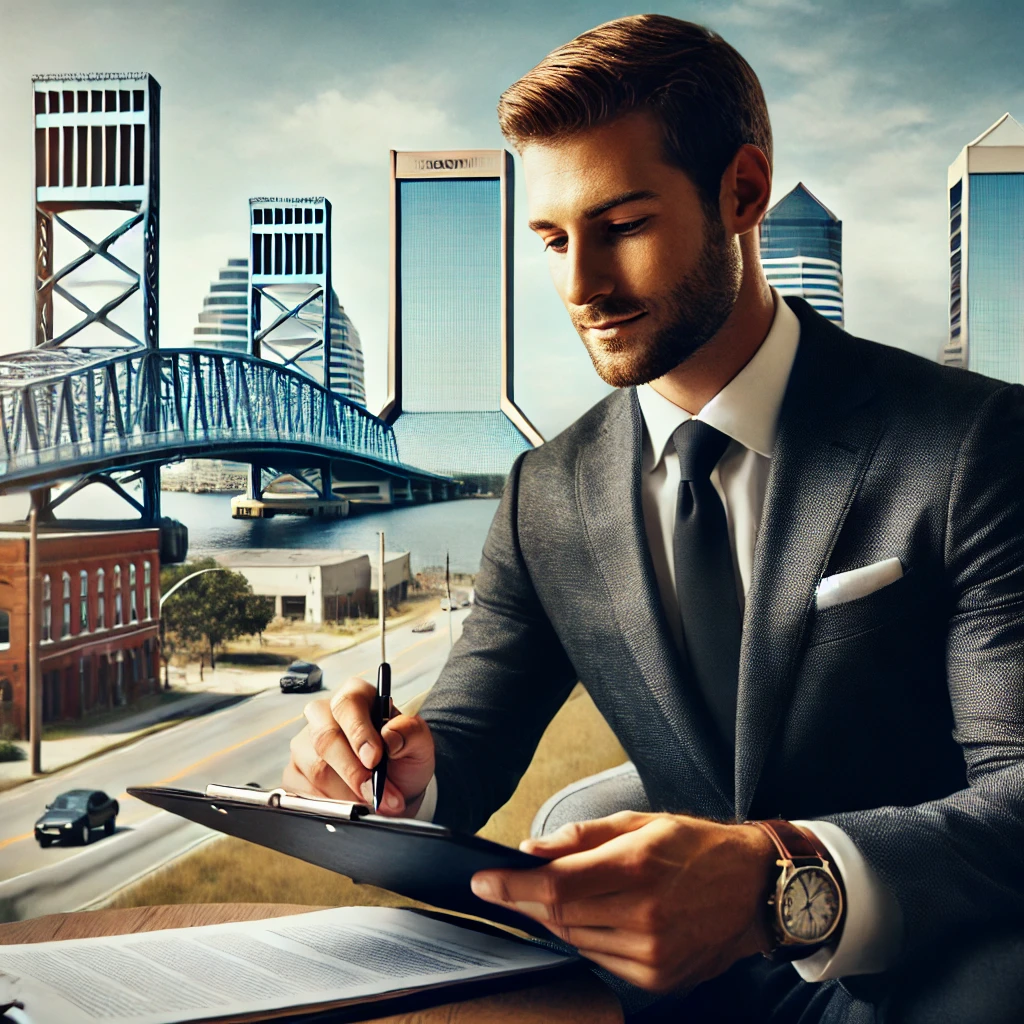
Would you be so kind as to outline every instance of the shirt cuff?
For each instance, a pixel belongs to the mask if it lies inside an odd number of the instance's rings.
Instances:
[[[809,957],[792,963],[803,981],[817,982],[853,975],[879,973],[889,968],[898,957],[902,933],[902,913],[899,905],[847,834],[835,824],[817,820],[791,823],[813,832],[828,852],[844,884],[846,908],[843,927],[839,942],[825,946]]]
[[[422,801],[419,808],[414,816],[414,820],[419,820],[428,822],[432,821],[436,809],[437,799],[437,789],[436,776],[432,776],[425,789]]]

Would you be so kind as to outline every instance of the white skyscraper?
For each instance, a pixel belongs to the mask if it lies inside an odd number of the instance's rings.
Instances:
[[[950,280],[949,337],[939,361],[1014,383],[1024,382],[1024,128],[1008,112],[964,148],[948,169]]]

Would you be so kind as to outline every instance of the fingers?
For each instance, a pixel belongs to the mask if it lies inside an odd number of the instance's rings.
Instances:
[[[371,708],[376,696],[376,688],[363,679],[354,678],[329,699],[312,701],[303,709],[308,725],[291,743],[291,761],[283,784],[295,791],[372,804],[371,768],[379,764],[382,751],[382,738],[388,744],[389,762],[381,812],[396,815],[406,810],[406,794],[421,794],[434,772],[433,740],[427,723],[419,717],[398,714],[385,725],[381,735],[372,727]]]
[[[369,772],[356,755],[349,739],[339,726],[331,707],[332,701],[322,700],[308,703],[303,711],[308,723],[306,729],[315,756],[325,762],[348,788],[352,793],[360,793],[363,784],[369,777]]]
[[[597,928],[617,928],[642,931],[656,931],[660,924],[660,914],[654,901],[649,905],[645,899],[632,892],[623,892],[587,898],[569,902],[548,904],[538,901],[516,901],[508,905],[555,930],[562,928],[592,927]]]
[[[479,872],[472,877],[471,888],[475,894],[492,902],[510,903],[523,901],[547,904],[563,904],[587,898],[629,891],[636,884],[641,866],[637,847],[631,842],[629,833],[621,833],[600,846],[559,857],[543,867],[530,870],[492,871]]]
[[[290,745],[291,761],[283,773],[282,784],[286,791],[302,795],[318,796],[344,800],[360,800],[359,796],[345,783],[337,772],[315,749],[307,726],[293,738]]]
[[[570,852],[591,849],[601,845],[619,835],[639,829],[652,820],[652,815],[633,811],[623,811],[601,818],[582,822],[568,823],[549,835],[525,840],[519,845],[522,851],[549,857],[560,857]]]
[[[395,761],[403,760],[411,764],[426,764],[429,760],[432,772],[433,759],[433,741],[427,723],[418,716],[411,716],[398,713],[395,717],[389,720],[382,730],[382,735],[388,746],[389,757]]]
[[[371,716],[371,707],[377,695],[375,687],[363,679],[353,677],[327,701],[318,701],[306,707],[306,718],[310,721],[309,708],[314,705],[318,706],[316,713],[318,720],[326,729],[328,721],[335,732],[339,726],[351,751],[354,751],[359,763],[368,770],[379,761],[382,748],[380,735],[373,727]]]

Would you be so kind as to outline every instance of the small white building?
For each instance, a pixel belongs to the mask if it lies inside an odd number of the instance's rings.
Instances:
[[[314,624],[357,616],[376,614],[376,570],[368,553],[354,550],[312,549],[241,549],[224,551],[214,556],[219,564],[245,575],[256,595],[274,598],[275,616],[296,619]],[[385,554],[385,575],[389,604],[393,605],[406,596],[410,576],[408,552]]]

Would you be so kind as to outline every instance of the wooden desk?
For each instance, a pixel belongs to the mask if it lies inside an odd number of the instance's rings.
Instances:
[[[377,1018],[368,1024],[550,1024],[622,1024],[623,1015],[616,997],[596,979],[584,977],[448,1004],[414,1012]],[[320,907],[279,904],[207,904],[145,907],[50,915],[31,920],[0,925],[0,944],[24,943],[119,934],[269,918],[324,909]]]

